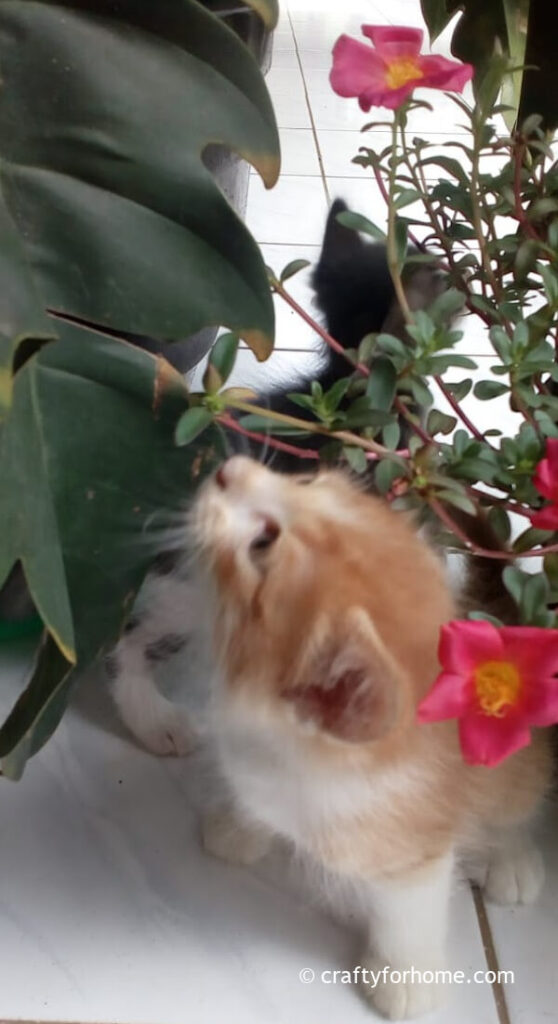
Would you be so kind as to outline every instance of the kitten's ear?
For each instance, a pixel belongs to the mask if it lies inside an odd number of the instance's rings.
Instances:
[[[347,205],[342,199],[336,199],[331,206],[327,220],[319,263],[323,266],[335,266],[340,260],[361,252],[364,244],[357,231],[345,227],[337,222],[337,214],[347,211]]]
[[[313,722],[319,729],[347,742],[362,743],[381,738],[392,728],[399,716],[408,687],[404,672],[386,649],[369,616],[363,608],[350,608],[338,623],[323,620],[311,641],[295,684],[284,690],[282,696],[291,703],[300,719]]]

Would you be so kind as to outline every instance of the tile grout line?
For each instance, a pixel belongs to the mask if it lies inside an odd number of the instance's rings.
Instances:
[[[491,928],[481,891],[477,886],[470,884],[471,891],[487,965],[488,969],[497,975],[500,970],[500,966],[495,946]],[[491,984],[492,991],[499,1024],[511,1024],[511,1019],[503,986],[498,977]]]
[[[310,121],[320,172],[326,200],[328,207],[331,203],[331,198],[329,193],[317,131],[311,106],[307,85],[294,28],[290,12],[287,7],[287,14],[293,38],[294,47],[297,61],[302,80],[304,93]]]

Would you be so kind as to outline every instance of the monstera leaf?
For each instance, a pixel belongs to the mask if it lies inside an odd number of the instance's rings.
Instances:
[[[279,165],[278,139],[272,107],[259,68],[240,40],[216,17],[193,0],[60,0],[54,3],[25,0],[0,0],[0,157],[1,187],[20,245],[14,252],[14,266],[26,262],[27,275],[43,306],[116,329],[168,340],[189,335],[208,324],[225,324],[239,333],[262,359],[269,353],[273,336],[273,310],[263,262],[251,236],[223,196],[201,159],[206,144],[220,142],[252,162],[268,187],[275,183]],[[255,5],[273,22],[273,7],[262,0]]]
[[[555,87],[555,39],[556,31],[554,6],[546,0],[421,0],[422,12],[432,39],[436,38],[457,12],[462,12],[453,30],[451,49],[455,56],[475,66],[475,85],[478,89],[494,55],[502,53],[509,56],[512,67],[526,65],[525,71],[516,71],[504,86],[504,101],[514,109],[509,119],[510,128],[518,115],[520,122],[532,113],[543,115],[545,125],[549,130],[558,126],[558,104]]]
[[[0,730],[0,756],[4,775],[20,777],[26,761],[48,739],[62,715],[76,675],[116,640],[155,552],[164,542],[167,528],[182,522],[185,500],[215,461],[220,435],[211,427],[194,446],[174,447],[174,429],[189,400],[186,383],[164,359],[152,356],[115,337],[120,330],[171,341],[209,325],[230,325],[263,359],[273,343],[273,310],[266,274],[257,246],[205,168],[201,155],[208,143],[222,143],[250,161],[270,187],[278,174],[278,141],[273,113],[260,70],[242,43],[219,19],[194,0],[58,0],[0,0],[0,291],[0,411],[4,417],[0,440],[0,584],[18,560],[46,629],[31,679]],[[270,28],[277,16],[274,0],[253,0],[252,5]]]
[[[50,340],[56,336],[42,308],[32,275],[27,264],[21,241],[0,195],[0,282],[2,289],[0,320],[0,421],[4,417],[11,401],[12,391],[12,379],[17,350],[21,346],[19,360],[23,358],[25,341],[33,350],[46,340]]]
[[[15,376],[13,403],[1,433],[0,454],[2,477],[0,500],[1,555],[4,573],[20,558],[33,599],[53,639],[43,645],[34,679],[0,732],[0,757],[18,749],[17,767],[21,769],[21,757],[37,748],[36,730],[46,737],[63,709],[59,689],[76,663],[82,670],[101,651],[116,640],[156,548],[163,543],[167,530],[179,522],[187,495],[213,463],[213,449],[175,448],[172,438],[176,420],[187,406],[188,392],[182,376],[165,361],[121,341],[64,322],[56,323],[59,339],[28,360]]]

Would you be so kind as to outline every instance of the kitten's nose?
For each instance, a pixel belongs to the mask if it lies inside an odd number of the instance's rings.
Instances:
[[[225,464],[222,464],[217,470],[214,478],[217,485],[220,489],[224,490],[226,486],[226,481]]]
[[[253,460],[240,455],[236,455],[225,461],[217,470],[214,477],[216,485],[223,491],[234,482],[246,477],[248,473],[253,466]]]

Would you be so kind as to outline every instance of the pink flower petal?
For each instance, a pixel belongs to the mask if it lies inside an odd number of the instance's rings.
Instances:
[[[443,668],[452,673],[469,675],[477,665],[485,661],[498,660],[502,658],[503,642],[498,629],[489,622],[481,621],[455,620],[442,626],[439,647],[439,660]]]
[[[558,439],[554,438],[549,438],[546,442],[546,453],[545,451],[546,458],[549,462],[554,473],[558,476]]]
[[[390,109],[397,109],[421,82],[418,79],[409,81],[395,90],[387,87],[384,80],[378,87],[371,87],[366,89],[359,97],[359,105],[363,111],[368,112],[372,106],[381,106]]]
[[[537,466],[533,478],[533,483],[541,495],[552,501],[558,500],[558,475],[554,472],[548,459],[543,459]]]
[[[547,439],[546,446],[545,458],[538,463],[533,479],[533,483],[542,495],[550,500],[558,503],[558,439]]]
[[[470,704],[471,699],[469,682],[466,677],[442,671],[437,678],[429,692],[418,705],[417,714],[418,721],[422,723],[439,721],[461,716],[465,713]]]
[[[339,95],[345,97],[353,97],[360,96],[366,90],[370,88],[385,88],[385,65],[369,46],[342,34],[333,47],[333,66],[330,73],[330,83],[334,91]]]
[[[522,715],[525,721],[530,725],[541,727],[550,726],[558,723],[558,680],[554,678],[541,679],[537,685],[533,685],[529,690],[522,703]]]
[[[521,676],[530,677],[535,680],[552,677],[558,670],[558,630],[527,626],[511,627],[507,626],[500,629],[500,634],[503,644],[502,658],[516,664]]]
[[[471,79],[474,72],[472,65],[449,60],[442,56],[434,55],[430,56],[421,56],[419,61],[421,70],[424,76],[420,84],[423,87],[437,88],[452,91],[462,92],[465,85]]]
[[[558,530],[558,505],[550,505],[537,512],[531,513],[530,516],[531,524],[535,527],[543,530],[554,531]],[[542,488],[537,485],[538,490],[542,492]]]
[[[523,721],[512,714],[500,718],[476,712],[463,717],[459,723],[459,735],[461,747],[465,760],[470,764],[482,764],[488,766],[495,766],[513,753],[530,743],[530,731]]]
[[[361,30],[363,34],[373,42],[378,54],[388,62],[401,57],[418,56],[423,38],[423,31],[415,28],[402,26],[384,26],[362,25]]]

